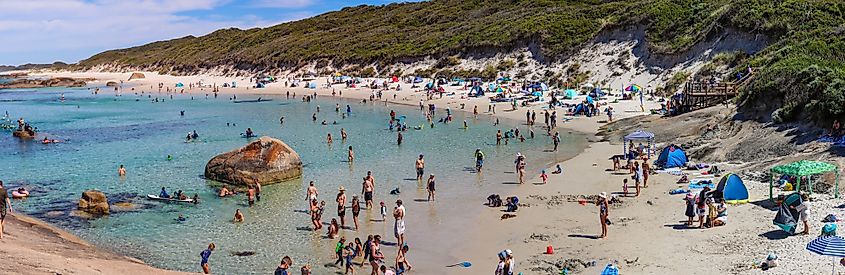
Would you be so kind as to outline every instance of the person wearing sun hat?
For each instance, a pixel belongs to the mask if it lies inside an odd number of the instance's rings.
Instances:
[[[602,231],[602,234],[598,237],[602,239],[607,237],[607,218],[609,213],[609,209],[608,200],[606,192],[601,192],[598,196],[596,204],[599,208],[600,212],[599,214]]]

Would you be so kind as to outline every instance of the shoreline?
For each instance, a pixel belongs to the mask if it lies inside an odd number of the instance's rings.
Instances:
[[[438,109],[450,108],[454,110],[470,113],[474,106],[479,106],[479,114],[492,120],[501,118],[513,120],[519,125],[524,125],[524,110],[529,109],[536,111],[541,110],[542,104],[525,107],[521,107],[515,111],[510,111],[509,104],[496,104],[501,109],[496,113],[488,113],[485,105],[491,104],[486,97],[465,99],[446,97],[424,102],[437,104]],[[284,96],[286,91],[294,92],[298,96],[315,93],[323,97],[330,97],[333,90],[327,88],[309,89],[301,87],[289,88],[281,87],[281,83],[273,83],[262,89],[246,88],[242,86],[237,88],[220,88],[220,96],[226,97],[230,95],[259,95],[266,94],[278,96]],[[595,145],[594,137],[602,123],[593,119],[577,118],[559,124],[558,131],[578,132],[583,135],[587,142],[587,147],[576,155],[562,161],[564,164],[589,152],[590,148]],[[146,91],[145,87],[154,87],[158,83],[164,83],[171,87],[182,79],[215,79],[224,77],[205,76],[204,75],[186,77],[182,76],[154,76],[150,78],[122,83],[122,93],[129,93],[138,90]],[[387,92],[384,98],[381,102],[413,107],[417,107],[417,102],[423,93],[405,88],[401,92]],[[131,73],[68,73],[46,74],[48,76],[92,77],[97,79],[88,86],[104,85],[109,81],[116,81],[124,76],[128,78]],[[368,98],[372,92],[369,88],[347,89],[334,89],[343,91],[337,97],[346,99],[359,100]],[[205,92],[210,94],[210,88],[197,88],[191,89],[185,88],[186,93],[202,96]],[[492,255],[495,261],[495,254],[502,249],[488,251],[474,250],[479,252],[472,254],[477,258]],[[477,222],[469,223],[480,228],[484,228],[483,224],[488,224],[484,216],[470,219]],[[455,259],[453,251],[465,250],[465,241],[455,247],[446,249]],[[472,237],[476,230],[468,230],[461,234],[466,238]],[[527,178],[534,182],[538,176],[529,174]],[[526,188],[518,188],[514,192],[521,195]],[[619,112],[619,116],[631,116],[630,113]],[[108,94],[113,93],[106,88],[100,93]],[[539,133],[538,138],[547,138],[543,133]],[[464,109],[459,108],[460,102],[466,105]],[[503,176],[496,176],[494,180],[502,180]],[[396,99],[392,99],[392,93],[397,93]],[[479,202],[479,207],[487,208]],[[488,209],[480,209],[482,214]],[[474,262],[484,262],[484,260],[475,260]],[[402,82],[402,86],[411,86]],[[543,120],[541,112],[539,120]],[[549,167],[554,167],[554,161]],[[148,91],[154,93],[158,91]]]

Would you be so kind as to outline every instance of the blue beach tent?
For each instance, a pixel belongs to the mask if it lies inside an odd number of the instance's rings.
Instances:
[[[577,95],[577,94],[576,90],[572,89],[568,89],[564,91],[564,98],[567,99],[574,99]]]
[[[716,189],[722,193],[724,198],[726,202],[730,204],[734,204],[747,203],[749,198],[748,192],[746,187],[741,179],[738,175],[730,173],[724,176],[720,181]]]
[[[657,160],[654,162],[655,166],[665,168],[681,167],[685,167],[687,162],[687,157],[685,153],[681,148],[674,145],[669,145],[663,149]]]

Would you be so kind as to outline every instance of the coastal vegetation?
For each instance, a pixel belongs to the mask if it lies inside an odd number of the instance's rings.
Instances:
[[[80,62],[79,67],[88,68],[103,64],[150,69],[173,73],[189,73],[199,69],[226,66],[245,71],[259,71],[295,69],[308,64],[338,67],[350,64],[380,64],[358,70],[369,75],[383,75],[392,72],[381,68],[396,62],[411,62],[432,56],[437,62],[432,68],[416,70],[415,74],[427,75],[494,78],[497,71],[525,64],[524,60],[508,60],[479,69],[452,68],[460,63],[460,57],[495,52],[505,52],[525,46],[537,48],[536,60],[547,63],[563,59],[603,31],[625,26],[644,26],[650,54],[681,54],[709,36],[730,29],[769,36],[771,44],[761,52],[747,58],[741,55],[720,57],[735,70],[721,77],[729,79],[749,66],[755,69],[754,76],[743,87],[738,101],[742,108],[755,114],[757,119],[768,120],[775,109],[786,120],[806,118],[821,122],[845,115],[845,40],[845,2],[837,0],[650,0],[616,1],[588,0],[435,0],[423,2],[351,7],[305,19],[264,28],[219,30],[201,37],[191,36],[134,47],[103,52]],[[561,78],[580,78],[567,74],[561,74]]]

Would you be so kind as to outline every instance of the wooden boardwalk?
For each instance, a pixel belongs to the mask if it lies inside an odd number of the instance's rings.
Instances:
[[[729,82],[711,83],[704,81],[690,81],[685,84],[683,89],[678,108],[679,113],[684,113],[711,106],[724,103],[735,97],[738,93],[738,88],[752,76],[748,75],[735,82]]]

